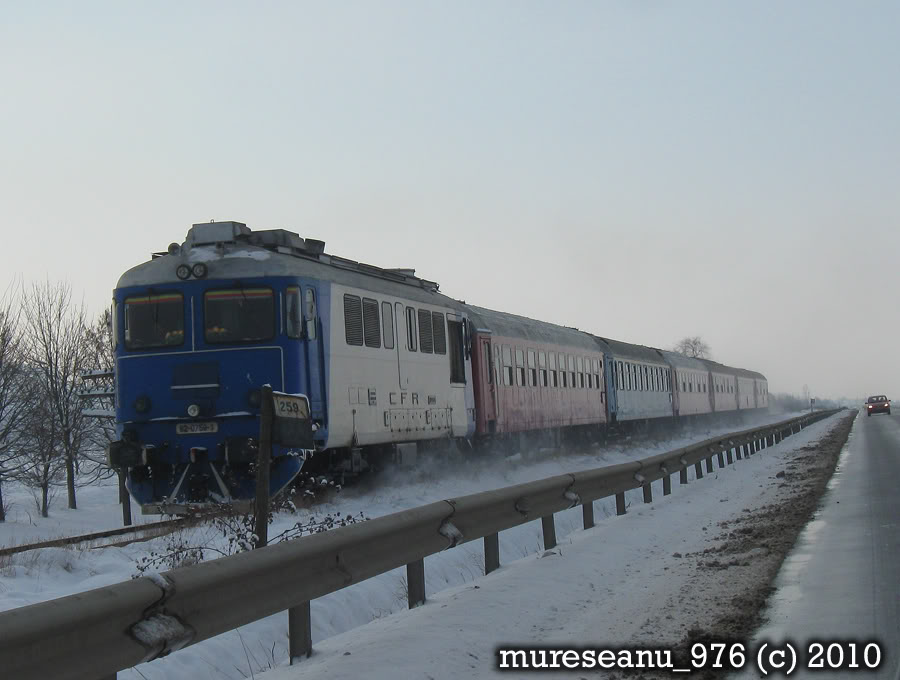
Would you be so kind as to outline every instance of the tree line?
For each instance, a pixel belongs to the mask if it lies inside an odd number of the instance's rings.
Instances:
[[[113,371],[114,361],[109,310],[91,319],[83,302],[76,301],[69,283],[47,282],[13,285],[0,298],[0,522],[5,521],[7,509],[3,500],[3,484],[13,480],[21,483],[31,490],[41,516],[47,517],[51,500],[64,487],[69,508],[77,509],[76,490],[78,484],[88,484],[115,474],[105,463],[105,445],[115,436],[112,421],[84,416],[82,372],[94,370]]]

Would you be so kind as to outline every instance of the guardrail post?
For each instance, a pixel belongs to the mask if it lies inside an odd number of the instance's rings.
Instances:
[[[643,497],[644,503],[652,503],[652,487],[650,482],[647,483],[642,486],[643,492]]]
[[[293,664],[293,660],[302,656],[309,658],[312,652],[310,602],[308,601],[288,609],[289,639],[289,653],[290,663]]]
[[[544,543],[544,549],[546,550],[554,548],[557,544],[555,528],[554,515],[552,514],[541,518]]]
[[[408,607],[411,609],[425,603],[425,587],[424,558],[407,564]]]
[[[583,511],[583,528],[586,530],[594,527],[594,515],[593,502],[591,501],[582,505]]]
[[[729,465],[733,464],[734,460],[733,458],[734,448],[729,448],[726,452],[726,456],[727,464]]]
[[[741,444],[739,446],[735,448],[735,453],[737,461],[738,460],[742,460],[744,456],[744,446],[745,445]]]
[[[671,474],[666,474],[663,478],[663,496],[671,494]]]
[[[703,479],[702,462],[698,461],[695,465],[695,475],[696,479]]]
[[[616,515],[622,515],[626,514],[625,496],[623,492],[616,494]]]
[[[485,571],[486,575],[499,568],[500,564],[499,551],[499,534],[495,533],[484,537]]]
[[[687,467],[680,469],[679,476],[679,483],[683,485],[688,484],[688,476]]]
[[[710,457],[706,459],[706,470],[707,474],[712,474],[714,471],[713,462],[713,458],[711,455]]]
[[[718,465],[722,469],[725,465],[724,453],[720,450],[717,454]]]

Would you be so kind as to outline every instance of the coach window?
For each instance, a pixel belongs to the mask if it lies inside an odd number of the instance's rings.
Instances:
[[[567,364],[566,359],[566,355],[562,354],[559,354],[560,388],[568,388],[569,383],[568,376],[566,369]]]
[[[510,347],[506,345],[503,345],[504,385],[509,386],[513,385],[513,375],[512,356]]]
[[[463,324],[459,321],[448,320],[448,341],[450,368],[450,377],[451,383],[457,383],[464,384],[466,381],[465,368],[465,347],[463,333]],[[441,326],[443,329],[443,314],[441,314]]]
[[[252,288],[224,289],[207,291],[204,295],[205,307],[205,338],[208,343],[244,343],[268,340],[274,337],[275,325],[275,297],[271,288]]]
[[[515,349],[516,369],[516,386],[525,386],[525,356],[523,350],[517,348]]]
[[[494,381],[498,386],[502,381],[501,373],[502,375],[502,357],[501,359],[502,351],[500,345],[494,344],[492,349],[495,370],[494,375]]]
[[[444,313],[432,312],[432,324],[433,334],[434,354],[446,354],[447,346],[444,323]]]
[[[548,356],[549,378],[551,388],[558,388],[557,363],[557,355],[551,352]]]
[[[295,286],[290,286],[286,288],[285,305],[286,335],[291,338],[302,338],[302,322],[301,309],[300,288]]]
[[[184,305],[182,293],[162,293],[154,295],[126,297],[124,307],[125,347],[130,350],[160,347],[171,347],[182,345],[184,341]]]
[[[539,383],[541,387],[548,387],[547,362],[546,352],[539,351],[538,355],[539,377]]]
[[[406,307],[407,335],[407,347],[409,351],[417,351],[417,337],[416,310],[412,307]]]
[[[384,343],[384,347],[387,349],[394,349],[394,344],[393,305],[388,302],[382,302],[382,332]]]
[[[528,374],[528,385],[532,387],[537,386],[536,354],[534,350],[527,350]]]
[[[425,309],[418,309],[419,338],[419,349],[421,353],[433,353],[433,333],[431,319],[431,315],[429,311]]]
[[[576,386],[576,382],[575,367],[576,369],[575,356],[567,355],[569,374],[569,379],[570,387],[574,389]]]

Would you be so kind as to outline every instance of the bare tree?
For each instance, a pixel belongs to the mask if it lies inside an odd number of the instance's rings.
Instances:
[[[37,382],[40,402],[50,422],[42,424],[39,432],[35,429],[40,425],[32,420],[28,429],[43,438],[52,437],[56,449],[64,456],[69,509],[76,509],[75,483],[76,461],[86,441],[88,424],[82,412],[82,405],[78,395],[80,388],[80,375],[86,364],[85,340],[86,315],[83,303],[73,304],[70,285],[63,283],[48,283],[34,284],[23,291],[24,345],[29,372]],[[55,457],[41,453],[44,461]],[[45,462],[48,471],[52,466]]]
[[[27,397],[24,382],[21,327],[19,323],[21,307],[9,289],[0,299],[0,522],[6,521],[2,492],[2,485],[5,480],[14,476],[26,462],[20,458],[17,445],[23,419],[26,413]]]
[[[42,517],[48,517],[50,501],[55,493],[55,488],[62,483],[66,476],[68,461],[63,448],[60,444],[62,439],[59,420],[50,400],[41,397],[44,393],[44,378],[38,374],[28,374],[27,379],[33,383],[33,389],[29,392],[37,398],[31,400],[22,424],[22,432],[19,441],[22,450],[21,457],[30,463],[20,467],[14,476],[30,488],[35,496],[36,505]],[[36,496],[39,489],[40,499]]]
[[[707,359],[711,358],[711,353],[709,345],[699,336],[694,336],[684,338],[674,345],[673,351],[688,357],[697,358],[703,358]]]

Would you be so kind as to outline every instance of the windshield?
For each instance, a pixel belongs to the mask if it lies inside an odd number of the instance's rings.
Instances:
[[[125,345],[127,349],[140,349],[181,345],[184,340],[184,329],[183,296],[179,293],[164,293],[155,295],[133,296],[125,298]]]
[[[875,396],[869,397],[868,402],[871,403],[882,402],[887,400],[886,396],[882,395],[880,396]]]
[[[209,291],[205,293],[205,340],[210,343],[238,343],[257,342],[274,338],[275,320],[274,294],[271,288],[241,288]]]

